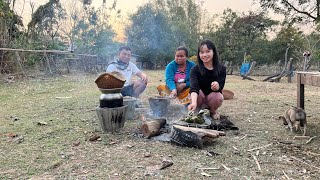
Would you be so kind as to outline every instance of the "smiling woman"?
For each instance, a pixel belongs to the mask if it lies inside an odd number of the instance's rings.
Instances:
[[[208,40],[203,40],[198,47],[198,52],[197,57],[198,61],[198,65],[197,65],[191,69],[190,78],[190,85],[191,103],[188,107],[189,110],[194,111],[199,109],[206,105],[210,110],[211,116],[215,119],[221,118],[217,112],[217,109],[222,105],[223,99],[222,91],[224,87],[226,78],[226,68],[220,63],[217,49],[215,45],[212,41]]]

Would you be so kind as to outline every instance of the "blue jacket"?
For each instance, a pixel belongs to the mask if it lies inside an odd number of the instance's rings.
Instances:
[[[166,84],[169,88],[171,91],[176,88],[174,80],[174,76],[179,66],[178,65],[175,61],[176,60],[172,60],[166,67],[165,74],[165,78]],[[186,87],[190,87],[190,72],[192,67],[195,66],[195,63],[189,60],[187,60],[186,63]]]

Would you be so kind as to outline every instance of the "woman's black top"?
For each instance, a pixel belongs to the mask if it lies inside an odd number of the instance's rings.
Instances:
[[[224,88],[226,76],[226,68],[223,66],[222,65],[219,72],[215,72],[217,71],[216,69],[210,70],[209,70],[205,68],[205,72],[204,75],[201,75],[198,65],[196,65],[191,69],[190,76],[190,93],[192,92],[196,92],[198,95],[199,93],[200,88],[204,94],[207,95],[211,93],[212,92],[219,92],[221,93],[223,88]],[[220,86],[218,91],[213,91],[211,88],[211,84],[213,81],[217,81],[219,83],[219,87]]]

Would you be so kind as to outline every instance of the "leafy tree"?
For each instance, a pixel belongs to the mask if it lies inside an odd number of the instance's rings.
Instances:
[[[294,58],[295,55],[293,50],[300,46],[301,46],[303,33],[297,29],[290,25],[286,26],[283,26],[276,36],[270,43],[270,52],[268,56],[275,61],[282,60],[283,62],[285,54],[287,48],[290,47],[289,51],[288,52],[288,57],[291,57],[295,59],[293,60],[297,62],[297,58]]]
[[[151,61],[162,65],[166,65],[168,61],[172,60],[174,51],[179,46],[186,46],[189,50],[191,55],[196,54],[198,41],[200,37],[201,11],[201,4],[197,4],[195,0],[167,0],[163,1],[157,0],[153,0],[138,9],[138,11],[130,16],[132,24],[126,28],[126,33],[128,40],[128,45],[132,47],[135,53],[141,55],[143,59]]]
[[[70,38],[72,38],[71,43],[76,45],[75,53],[76,52],[92,54],[98,54],[104,57],[108,56],[112,54],[118,50],[116,48],[117,44],[113,40],[115,34],[110,25],[108,20],[109,16],[107,11],[105,5],[102,6],[96,10],[95,8],[88,5],[83,9],[85,10],[83,16],[77,15],[73,16],[75,23],[74,27],[71,32]]]
[[[139,7],[137,12],[130,17],[132,24],[126,28],[126,32],[128,40],[128,45],[133,48],[134,53],[141,55],[142,59],[151,61],[155,63],[160,63],[158,62],[166,63],[162,60],[168,60],[172,55],[173,49],[172,36],[172,32],[168,23],[167,17],[161,12],[156,11],[149,3],[143,6]]]
[[[216,31],[205,34],[204,37],[209,37],[210,39],[214,39],[215,43],[217,44],[222,61],[232,61],[237,64],[240,64],[243,60],[244,54],[251,55],[255,61],[263,62],[265,60],[258,55],[261,53],[261,49],[256,48],[258,47],[262,48],[262,45],[267,42],[266,36],[267,32],[278,22],[272,20],[268,18],[261,12],[259,13],[249,12],[249,14],[240,16],[235,12],[230,9],[224,11],[222,18],[222,24],[218,26]]]
[[[49,2],[45,4],[40,6],[32,15],[32,18],[28,25],[28,30],[32,39],[36,42],[34,43],[39,43],[40,47],[37,47],[42,49],[45,48],[53,49],[57,49],[55,42],[55,37],[58,37],[58,33],[60,25],[61,20],[65,18],[65,10],[63,9],[59,0],[49,0]],[[45,44],[45,47],[42,46]]]
[[[22,35],[22,33],[20,29],[23,27],[22,18],[15,13],[12,9],[10,9],[9,3],[5,2],[4,0],[0,0],[0,47],[11,47],[12,45],[12,41]]]
[[[262,12],[257,13],[251,12],[248,13],[250,14],[237,18],[232,27],[233,32],[234,30],[234,35],[236,39],[237,45],[241,47],[245,51],[244,54],[247,54],[252,56],[253,60],[254,60],[259,63],[265,63],[266,59],[261,56],[262,52],[260,51],[264,51],[266,46],[263,45],[268,42],[267,41],[267,33],[271,30],[274,25],[277,25],[277,22],[265,16],[266,15]],[[237,50],[241,53],[241,49]],[[240,56],[241,57],[244,55]]]
[[[157,10],[158,11],[163,12],[168,18],[170,28],[172,32],[172,38],[173,47],[177,47],[182,45],[188,47],[191,55],[197,53],[197,43],[199,39],[201,20],[201,14],[202,10],[201,3],[197,4],[195,0],[171,0],[161,1],[157,0],[153,3]]]
[[[206,38],[213,39],[217,46],[220,54],[220,58],[223,60],[233,61],[235,62],[239,53],[238,51],[237,44],[236,36],[234,35],[232,27],[234,23],[238,17],[237,13],[234,12],[230,9],[226,9],[223,13],[221,18],[222,20],[222,24],[218,26],[216,31],[209,32],[205,34],[202,35]]]
[[[22,20],[20,16],[19,16],[10,8],[10,4],[6,1],[4,0],[0,0],[0,48],[5,47],[9,48],[13,47],[15,40],[20,38],[23,34],[21,30],[23,26]],[[8,73],[13,69],[14,69],[15,64],[14,62],[12,57],[11,59],[11,53],[9,52],[0,51],[0,73]]]
[[[272,9],[276,13],[285,15],[286,20],[290,22],[308,22],[313,21],[316,23],[320,22],[320,0],[255,0],[259,2],[261,7],[265,9]]]

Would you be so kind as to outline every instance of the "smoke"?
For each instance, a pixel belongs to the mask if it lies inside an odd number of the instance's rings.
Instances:
[[[150,109],[151,109],[150,113],[151,117],[156,118],[158,118],[163,117],[167,119],[167,123],[172,121],[175,120],[179,119],[183,116],[187,114],[187,109],[186,105],[178,104],[171,102],[172,100],[168,98],[164,97],[151,97],[147,100],[149,100]]]

